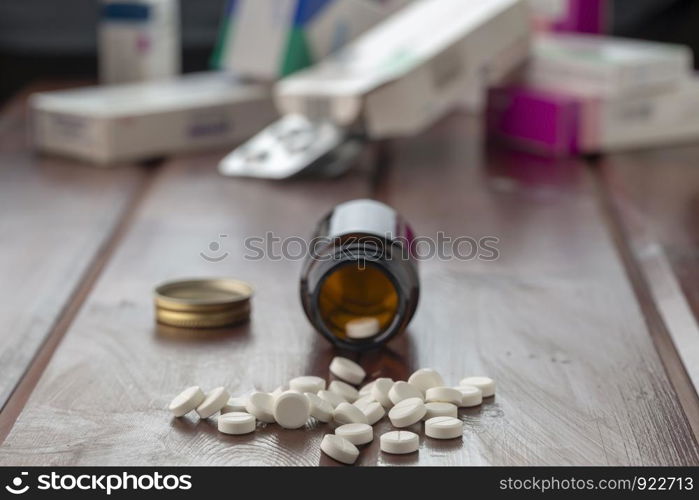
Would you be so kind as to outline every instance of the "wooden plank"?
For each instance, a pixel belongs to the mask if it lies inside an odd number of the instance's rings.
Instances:
[[[106,250],[106,246],[144,181],[145,173],[134,167],[125,167],[113,170],[99,170],[65,160],[35,157],[27,143],[27,120],[24,103],[31,91],[49,88],[56,85],[34,86],[8,103],[0,118],[0,256],[0,315],[3,319],[2,342],[0,346],[0,409],[6,408],[10,397],[42,346],[47,344],[85,278]],[[0,420],[0,441],[10,418],[12,411],[3,411]]]
[[[696,159],[699,148],[690,146],[613,155],[601,161],[598,174],[614,218],[627,245],[630,263],[637,268],[638,280],[643,282],[653,303],[662,335],[656,336],[656,343],[677,391],[681,394],[683,404],[697,435],[699,431],[699,333],[699,227],[696,223],[699,212],[696,202],[699,196],[699,172],[696,168]]]
[[[222,178],[214,169],[220,153],[182,158],[164,166],[122,244],[60,346],[25,409],[0,450],[0,463],[27,464],[317,464],[320,456],[319,441],[326,430],[320,427],[311,432],[281,431],[274,425],[241,439],[219,435],[213,422],[171,419],[164,409],[172,397],[184,387],[196,383],[208,388],[225,384],[234,394],[257,388],[271,391],[295,375],[310,373],[325,375],[333,352],[328,343],[312,329],[301,310],[298,294],[301,261],[270,260],[252,261],[243,259],[245,236],[308,237],[316,222],[338,202],[369,195],[369,177],[360,170],[339,181],[312,180],[278,183]],[[251,324],[223,332],[201,332],[189,337],[174,329],[154,326],[151,293],[154,285],[166,279],[197,275],[234,276],[248,281],[256,287]],[[219,263],[208,262],[199,255],[216,239],[229,255]]]
[[[578,464],[643,465],[698,464],[699,454],[694,436],[656,352],[640,308],[606,226],[590,175],[577,164],[547,163],[522,155],[500,153],[482,160],[476,122],[453,118],[419,140],[401,141],[382,197],[411,220],[417,234],[435,238],[440,230],[451,236],[498,237],[500,256],[495,262],[429,260],[422,263],[422,303],[399,355],[419,366],[436,367],[452,382],[469,373],[490,374],[501,384],[495,400],[465,414],[467,446],[436,444],[427,439],[419,457],[420,464]]]
[[[362,451],[358,464],[507,464],[699,464],[697,445],[651,341],[642,314],[610,236],[588,172],[576,165],[526,163],[527,157],[500,155],[482,157],[480,131],[473,121],[456,115],[421,137],[395,142],[393,164],[384,170],[377,195],[403,211],[420,235],[493,236],[500,238],[498,261],[422,261],[422,302],[410,330],[379,351],[362,355],[360,360],[372,376],[404,377],[418,366],[434,366],[453,382],[470,373],[489,373],[500,383],[498,396],[481,407],[461,412],[467,429],[464,441],[437,442],[423,438],[420,453],[399,457],[379,453],[376,441]],[[368,194],[368,178],[359,170],[341,181],[311,180],[275,184],[221,178],[211,169],[217,155],[183,158],[164,168],[125,238],[54,357],[13,430],[0,449],[0,464],[43,465],[129,464],[134,465],[251,465],[333,465],[318,446],[328,427],[322,424],[291,432],[267,425],[248,437],[218,435],[213,421],[170,418],[164,408],[175,393],[194,382],[206,387],[224,385],[237,394],[256,388],[270,391],[287,379],[305,373],[325,376],[333,350],[306,322],[297,298],[300,262],[243,259],[243,238],[272,232],[278,236],[307,236],[316,220],[334,203]],[[150,295],[153,284],[171,277],[201,275],[235,275],[256,285],[252,323],[232,330],[191,336],[153,325]],[[199,254],[220,234],[228,257],[216,264],[204,261]],[[376,427],[377,435],[391,428],[385,420]]]
[[[699,318],[699,268],[697,256],[699,245],[699,170],[696,165],[699,154],[699,145],[613,155],[605,159],[601,165],[602,173],[614,199],[625,212],[624,217],[632,224],[631,217],[642,222],[649,236],[662,246],[695,316]]]

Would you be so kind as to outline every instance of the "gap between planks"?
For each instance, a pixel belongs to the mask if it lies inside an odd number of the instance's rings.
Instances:
[[[608,228],[615,246],[619,254],[651,336],[654,345],[666,373],[675,391],[680,404],[684,411],[684,416],[692,430],[695,443],[699,443],[699,398],[697,391],[686,369],[673,339],[677,334],[670,330],[671,326],[663,318],[660,304],[655,300],[653,291],[643,264],[634,251],[631,241],[632,236],[628,231],[618,207],[615,202],[613,193],[609,190],[601,170],[599,159],[587,159],[593,179],[602,217]],[[687,300],[682,295],[681,300]],[[674,280],[674,276],[669,277]]]

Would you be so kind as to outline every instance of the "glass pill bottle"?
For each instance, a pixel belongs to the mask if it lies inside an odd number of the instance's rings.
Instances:
[[[359,199],[339,204],[319,222],[309,246],[309,251],[302,272],[300,290],[303,308],[310,321],[319,332],[337,346],[357,351],[379,346],[406,328],[416,310],[419,294],[419,282],[413,244],[414,238],[411,228],[399,214],[389,206],[373,200]]]

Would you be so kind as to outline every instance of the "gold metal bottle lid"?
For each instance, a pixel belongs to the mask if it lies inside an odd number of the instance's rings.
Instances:
[[[253,289],[249,284],[239,280],[222,278],[212,279],[193,279],[170,281],[159,285],[155,288],[154,297],[157,321],[168,325],[191,328],[212,328],[230,325],[244,321],[249,317],[250,309],[250,299],[253,293]]]
[[[174,311],[163,309],[156,309],[156,320],[160,323],[183,328],[213,328],[227,326],[248,321],[250,311],[249,308],[241,311],[230,311],[199,313],[193,313]]]

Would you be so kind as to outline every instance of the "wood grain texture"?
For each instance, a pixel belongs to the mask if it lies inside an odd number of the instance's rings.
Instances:
[[[215,423],[172,419],[164,409],[175,394],[193,382],[209,388],[224,384],[233,393],[243,393],[255,388],[271,391],[293,376],[305,373],[325,375],[333,351],[304,318],[297,295],[301,261],[245,261],[243,241],[246,236],[264,236],[268,231],[279,237],[308,237],[314,223],[338,202],[369,195],[369,177],[360,171],[339,182],[317,180],[274,183],[222,178],[215,170],[221,153],[180,159],[162,169],[132,226],[55,355],[21,417],[1,449],[1,463],[97,464],[317,464],[323,429],[307,434],[300,431],[280,432],[276,425],[261,430],[253,436],[238,438],[221,436],[215,430]],[[179,330],[154,326],[151,292],[157,282],[185,276],[224,276],[228,275],[249,281],[256,287],[251,324],[230,330],[196,333],[191,337]],[[229,256],[219,263],[208,262],[199,255],[218,239]]]
[[[649,237],[661,245],[695,316],[699,316],[699,146],[694,146],[679,147],[614,155],[607,158],[601,163],[602,175],[615,200],[625,212],[625,217],[642,220]]]
[[[500,389],[494,401],[467,416],[466,448],[451,452],[432,451],[427,444],[419,463],[450,464],[697,464],[697,445],[653,345],[642,314],[603,219],[589,172],[577,165],[539,162],[523,155],[496,153],[482,159],[477,123],[455,119],[440,126],[418,141],[401,141],[382,197],[411,220],[417,234],[434,237],[440,231],[457,236],[498,236],[500,256],[496,262],[428,260],[422,263],[422,301],[406,342],[411,349],[403,354],[416,366],[433,366],[453,381],[469,373],[486,373],[499,381]]]
[[[699,176],[695,161],[699,149],[695,147],[681,147],[614,155],[604,159],[596,171],[604,194],[608,199],[611,215],[627,248],[629,267],[637,270],[630,274],[632,279],[642,282],[647,291],[647,297],[638,297],[641,302],[652,303],[646,310],[655,309],[648,321],[659,324],[654,340],[696,435],[699,435],[699,333],[699,288],[697,282],[699,275]]]
[[[422,301],[410,330],[383,349],[358,358],[370,375],[404,378],[416,367],[433,366],[452,383],[469,374],[488,373],[499,381],[499,394],[481,407],[461,412],[466,425],[465,439],[443,442],[422,437],[420,453],[397,457],[379,453],[377,439],[361,452],[359,465],[564,464],[698,464],[697,444],[651,342],[648,331],[602,217],[588,173],[577,165],[536,164],[524,157],[482,154],[480,131],[473,120],[456,115],[420,137],[390,144],[382,156],[392,156],[392,164],[382,166],[374,195],[398,207],[421,235],[492,236],[500,238],[500,259],[494,262],[429,260],[421,263]],[[0,450],[0,465],[175,465],[336,465],[319,451],[320,440],[330,427],[312,424],[305,430],[288,431],[271,424],[246,437],[223,436],[215,430],[215,420],[172,419],[164,408],[179,390],[196,382],[206,388],[224,384],[235,395],[255,389],[272,390],[296,374],[327,375],[328,362],[335,353],[305,320],[298,299],[299,262],[243,259],[245,236],[308,236],[316,220],[335,203],[370,194],[371,178],[361,169],[340,180],[304,180],[275,183],[220,178],[213,168],[220,154],[182,158],[165,166],[114,256],[60,346],[20,418]],[[256,286],[251,323],[236,329],[193,334],[153,325],[151,288],[161,280],[192,275],[229,275],[250,281]],[[208,263],[199,255],[218,236],[228,257],[219,263]],[[377,436],[391,427],[385,419],[374,428]]]
[[[0,239],[0,315],[3,319],[0,348],[0,410],[4,407],[14,389],[61,316],[90,267],[101,252],[144,180],[143,172],[133,166],[107,171],[63,160],[36,157],[28,145],[28,127],[24,101],[31,91],[49,88],[57,85],[44,85],[32,88],[9,103],[0,119]]]

